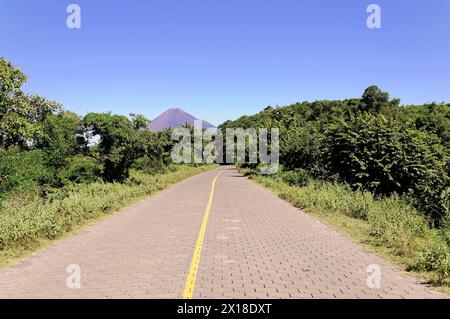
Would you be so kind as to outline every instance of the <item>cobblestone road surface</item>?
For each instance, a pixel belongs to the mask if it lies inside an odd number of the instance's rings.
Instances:
[[[193,298],[441,298],[445,296],[424,286],[418,279],[403,272],[388,262],[362,248],[344,236],[280,199],[244,177],[231,167],[223,167],[191,178],[169,189],[130,207],[64,240],[59,241],[14,265],[0,271],[0,298],[178,298],[182,295],[213,179],[220,170],[225,170],[218,179],[204,240]],[[381,289],[372,289],[367,286],[368,265],[377,265],[381,273]],[[80,289],[73,289],[75,281],[68,281],[68,265],[79,265],[81,273]]]

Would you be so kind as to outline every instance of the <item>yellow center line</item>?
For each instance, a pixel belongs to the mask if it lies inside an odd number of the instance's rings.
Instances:
[[[215,185],[218,178],[222,173],[224,171],[220,171],[215,177],[212,183],[211,189],[207,205],[198,237],[195,248],[189,271],[186,281],[184,291],[182,295],[182,299],[192,299],[193,294],[197,275],[198,266],[200,261],[200,257],[207,225],[209,215],[212,204],[213,199],[215,190]]]

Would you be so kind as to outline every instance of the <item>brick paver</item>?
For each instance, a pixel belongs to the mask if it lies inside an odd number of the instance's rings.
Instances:
[[[369,252],[342,235],[245,178],[234,169],[228,169],[221,176],[216,185],[216,192],[205,238],[194,297],[199,298],[438,298],[444,296],[426,288],[418,279],[403,272],[378,256]],[[367,267],[374,264],[379,266],[381,271],[381,289],[370,289],[367,284]]]
[[[139,203],[65,240],[60,241],[13,266],[0,270],[0,298],[7,298],[179,298],[182,293],[209,193],[212,180],[219,170],[225,170],[218,180],[204,241],[194,294],[194,298],[441,298],[445,296],[427,288],[416,278],[404,273],[378,256],[368,252],[342,235],[285,202],[242,176],[234,168],[222,168],[191,178],[145,201]],[[66,285],[66,267],[71,264],[80,264],[82,276],[81,289],[69,289]],[[370,289],[367,285],[367,265],[378,264],[381,270],[381,289]]]

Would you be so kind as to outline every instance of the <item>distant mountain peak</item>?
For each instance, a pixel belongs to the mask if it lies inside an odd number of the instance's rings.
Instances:
[[[183,112],[187,113],[185,111],[180,108],[176,107],[177,108],[170,108],[163,113],[170,112]]]
[[[174,108],[171,108],[167,110],[160,115],[149,123],[148,127],[151,131],[155,132],[169,128],[177,128],[182,126],[186,124],[194,125],[194,121],[199,120],[199,119],[190,114],[186,112],[182,109],[178,107]],[[213,125],[206,121],[202,121],[203,128],[214,128]]]

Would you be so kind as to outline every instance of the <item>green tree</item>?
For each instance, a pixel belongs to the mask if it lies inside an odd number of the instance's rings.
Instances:
[[[88,113],[84,119],[85,130],[101,139],[96,147],[91,147],[91,155],[97,158],[103,166],[103,178],[109,182],[120,182],[127,178],[129,170],[134,160],[142,156],[144,148],[142,134],[146,134],[145,131],[141,130],[139,125],[129,119],[125,116],[118,115],[114,115],[110,113]]]
[[[362,104],[360,109],[364,111],[368,111],[379,112],[385,106],[389,105],[389,93],[382,91],[377,85],[372,85],[367,88],[364,92],[361,99]]]
[[[13,97],[21,93],[21,86],[25,83],[27,79],[26,75],[19,70],[13,67],[11,63],[0,57],[0,121],[2,114],[6,113],[6,109],[9,105]]]
[[[82,135],[82,119],[74,113],[66,111],[63,111],[56,114],[49,114],[42,123],[42,130],[43,134],[38,138],[35,147],[43,150],[47,153],[49,165],[56,169],[63,167],[66,163],[67,158],[78,154],[85,153],[86,146],[86,142]]]
[[[149,123],[149,121],[145,116],[138,114],[132,113],[128,114],[130,115],[131,121],[135,130],[144,129],[146,129]]]
[[[0,57],[0,146],[5,147],[16,145],[23,149],[34,145],[36,139],[42,135],[42,123],[47,116],[61,109],[61,106],[57,103],[46,99],[37,95],[27,95],[21,90],[21,86],[26,82],[26,76],[4,59]]]

